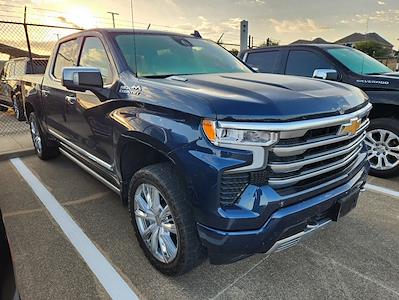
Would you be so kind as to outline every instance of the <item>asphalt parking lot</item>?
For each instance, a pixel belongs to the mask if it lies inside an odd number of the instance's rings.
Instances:
[[[257,255],[233,264],[221,266],[211,265],[206,261],[192,272],[183,276],[170,278],[162,275],[153,269],[144,256],[135,238],[126,208],[121,203],[118,196],[64,157],[46,162],[32,156],[21,160],[63,207],[138,297],[148,299],[323,299],[331,298],[346,299],[399,299],[399,198],[372,191],[364,192],[355,211],[298,246],[271,256]],[[3,215],[16,270],[17,283],[22,299],[108,299],[109,295],[101,283],[24,179],[17,171],[10,161],[2,161],[0,165],[0,205]],[[369,183],[399,191],[399,178],[388,180],[370,178]]]

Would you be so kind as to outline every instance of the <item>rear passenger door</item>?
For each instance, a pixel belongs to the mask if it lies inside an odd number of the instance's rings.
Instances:
[[[281,51],[277,50],[267,50],[263,51],[259,51],[248,53],[244,61],[251,67],[256,68],[258,72],[265,73],[279,73],[279,69],[281,64]]]
[[[307,77],[313,77],[313,72],[317,69],[335,69],[332,63],[326,58],[321,54],[314,51],[308,50],[289,50],[285,71],[285,75],[293,75]]]
[[[7,80],[9,66],[9,62],[6,62],[1,73],[0,84],[0,99],[1,101],[5,101],[6,99],[7,87],[7,83],[6,78]]]
[[[78,52],[80,44],[80,39],[72,39],[67,41],[60,43],[54,58],[52,68],[49,72],[49,76],[45,76],[42,87],[42,98],[45,109],[44,109],[46,116],[46,122],[50,130],[63,137],[68,136],[68,129],[66,112],[67,102],[67,97],[76,97],[76,93],[67,89],[61,85],[61,81],[63,68],[77,66]]]
[[[2,82],[2,95],[3,99],[8,105],[12,105],[11,92],[12,92],[11,83],[14,80],[15,63],[12,59],[11,61],[9,61],[7,65],[6,74],[3,81]]]

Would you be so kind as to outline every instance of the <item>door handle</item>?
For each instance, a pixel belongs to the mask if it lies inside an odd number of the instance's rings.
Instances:
[[[73,105],[76,103],[76,97],[74,96],[65,96],[65,99],[68,104]]]
[[[50,93],[50,91],[48,90],[42,89],[41,92],[43,97],[47,97]]]

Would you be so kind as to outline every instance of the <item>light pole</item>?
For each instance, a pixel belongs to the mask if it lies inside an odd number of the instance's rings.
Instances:
[[[106,12],[110,14],[111,14],[112,18],[113,26],[114,29],[115,27],[115,15],[119,15],[119,13],[113,12],[109,11],[111,12]]]

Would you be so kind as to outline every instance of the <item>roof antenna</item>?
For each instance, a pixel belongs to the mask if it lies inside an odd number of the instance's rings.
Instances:
[[[134,15],[133,4],[133,0],[130,0],[131,15],[131,19],[133,34],[133,40],[134,58],[134,62],[135,68],[134,72],[137,79],[139,79],[138,74],[137,57],[136,44],[136,40],[134,24]]]
[[[369,16],[367,16],[366,25],[366,33],[364,35],[364,42],[366,45],[367,41],[368,34],[369,28]],[[362,65],[361,74],[364,75],[364,69],[365,61],[365,57],[363,54]]]

